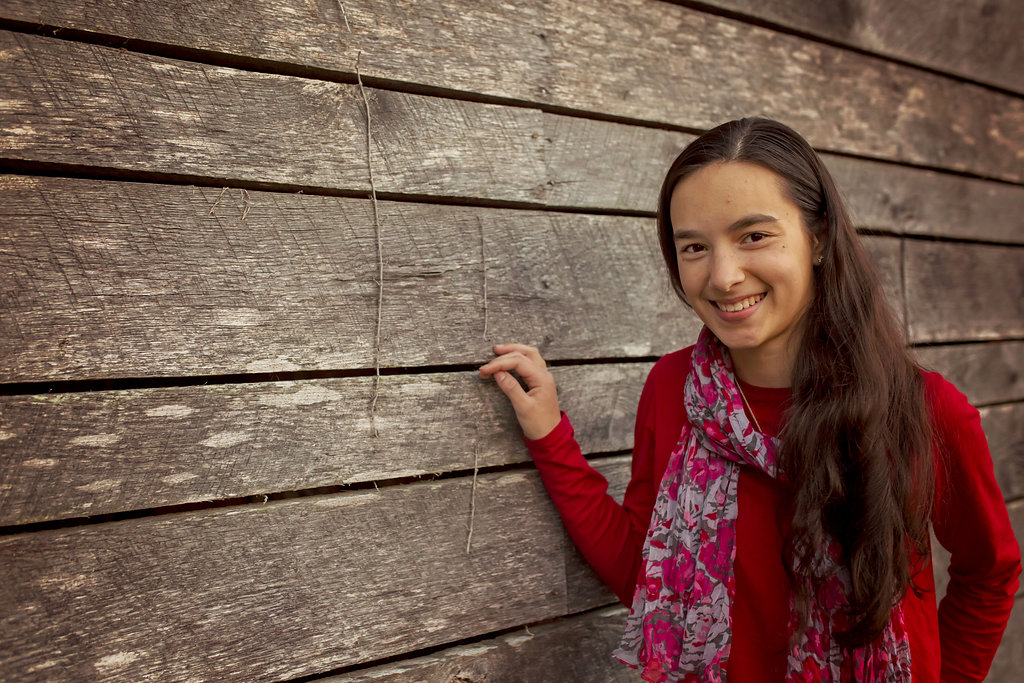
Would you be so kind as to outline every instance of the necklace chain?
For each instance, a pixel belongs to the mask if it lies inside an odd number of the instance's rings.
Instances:
[[[746,397],[743,391],[738,378],[736,380],[736,386],[740,394],[741,399],[749,414],[758,432],[763,434],[764,433],[759,424],[756,415],[752,406]]]

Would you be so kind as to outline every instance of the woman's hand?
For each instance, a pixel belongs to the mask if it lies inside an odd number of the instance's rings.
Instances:
[[[539,439],[551,432],[561,419],[554,379],[536,348],[520,344],[496,344],[493,348],[498,357],[481,367],[478,372],[481,378],[493,376],[501,389],[510,400],[524,434],[528,439]],[[527,384],[528,390],[524,390],[518,381],[508,372],[515,372]]]

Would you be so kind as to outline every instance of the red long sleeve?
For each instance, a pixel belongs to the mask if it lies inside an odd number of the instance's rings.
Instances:
[[[602,475],[592,468],[582,455],[567,416],[563,413],[561,421],[552,432],[538,440],[525,440],[547,490],[570,536],[594,570],[626,606],[631,605],[633,590],[641,562],[641,551],[654,502],[653,496],[657,485],[651,483],[652,474],[650,463],[638,450],[649,456],[650,449],[634,449],[631,478],[622,506],[607,494],[608,483]],[[637,433],[635,444],[647,437]]]
[[[667,355],[658,361],[650,373],[639,400],[635,425],[631,477],[621,505],[608,495],[606,480],[587,463],[573,437],[572,427],[564,413],[560,423],[552,432],[538,440],[525,440],[547,490],[575,544],[597,573],[626,606],[630,606],[642,558],[641,553],[659,484],[685,419],[685,412],[682,408],[682,386],[688,372],[691,347]]]

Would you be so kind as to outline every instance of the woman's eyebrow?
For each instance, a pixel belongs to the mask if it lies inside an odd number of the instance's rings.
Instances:
[[[735,221],[727,228],[726,232],[731,233],[756,224],[771,222],[775,222],[779,219],[773,216],[765,214],[751,214]],[[675,240],[690,238],[700,236],[701,232],[694,230],[687,230],[682,229],[673,231],[673,236]]]

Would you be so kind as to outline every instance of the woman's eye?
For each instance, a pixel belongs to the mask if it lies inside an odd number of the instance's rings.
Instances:
[[[704,250],[703,245],[693,243],[683,246],[680,250],[680,252],[686,254],[695,254],[699,253]]]
[[[752,232],[744,236],[744,240],[748,242],[758,242],[766,238],[768,236],[764,233],[758,232]]]

